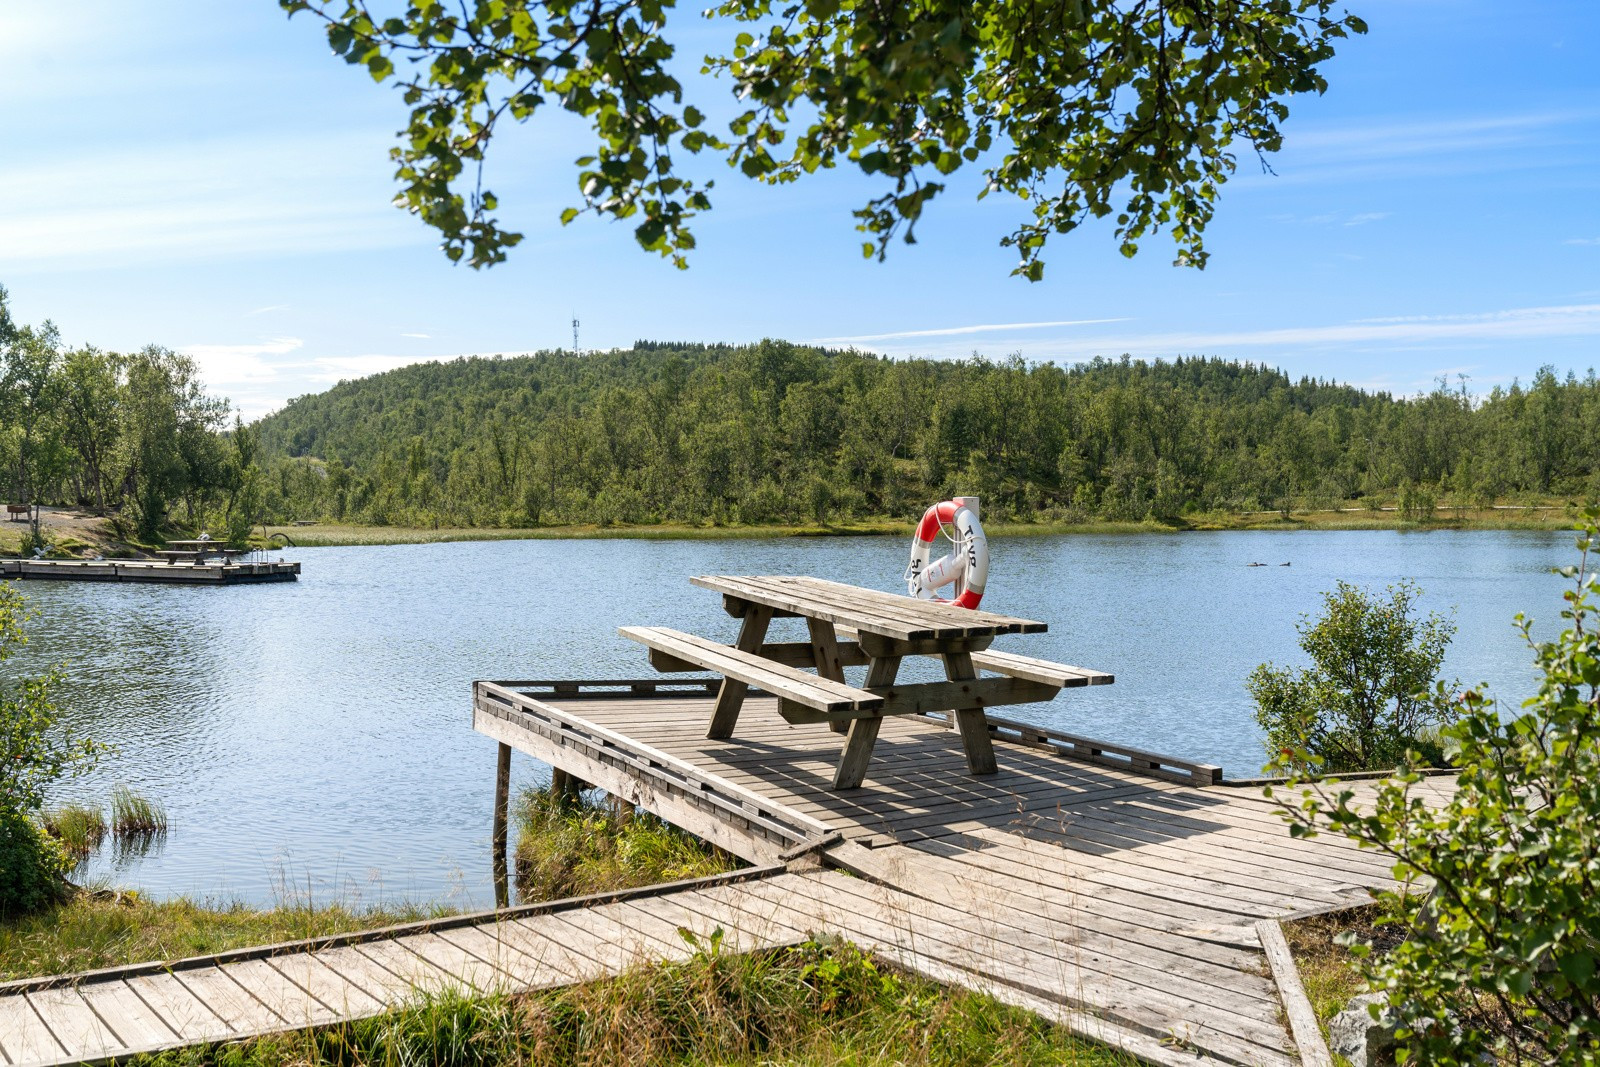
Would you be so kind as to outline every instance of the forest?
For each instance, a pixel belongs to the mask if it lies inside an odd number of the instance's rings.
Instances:
[[[1529,382],[1479,395],[1445,381],[1424,395],[1396,397],[1219,358],[1101,359],[1069,367],[1013,359],[899,360],[769,340],[746,346],[640,342],[629,349],[420,363],[297,398],[253,425],[230,419],[229,404],[207,392],[191,359],[155,345],[129,354],[63,346],[53,326],[21,326],[0,313],[0,478],[9,501],[78,505],[111,517],[119,537],[149,543],[180,527],[245,540],[255,525],[303,520],[379,525],[482,527],[663,524],[829,524],[917,516],[929,502],[959,493],[982,496],[987,519],[1013,522],[1178,521],[1195,514],[1398,505],[1408,518],[1498,502],[1593,501],[1600,493],[1600,382],[1546,367]]]
[[[5,289],[0,287],[0,486],[10,504],[79,505],[111,518],[115,535],[131,542],[155,543],[176,523],[192,529],[209,524],[232,540],[243,541],[262,512],[258,493],[262,478],[254,448],[256,433],[236,421],[228,430],[229,403],[207,393],[192,359],[155,345],[127,355],[87,346],[68,350],[52,323],[36,327],[15,323],[8,313]],[[35,511],[21,546],[24,552],[48,549]]]
[[[1421,518],[1440,508],[1523,501],[1592,500],[1600,493],[1600,382],[1545,367],[1529,382],[1475,396],[1461,380],[1413,397],[1395,397],[1213,357],[1151,362],[1107,358],[1069,367],[1018,360],[897,360],[768,340],[748,347],[640,342],[630,349],[582,354],[560,351],[413,365],[299,398],[256,425],[264,466],[263,505],[273,518],[416,525],[715,524],[834,523],[878,517],[914,518],[929,502],[958,493],[981,495],[986,517],[1004,521],[1172,520],[1204,512],[1396,505]]]

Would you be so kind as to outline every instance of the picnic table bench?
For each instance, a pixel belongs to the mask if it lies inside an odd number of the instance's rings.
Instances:
[[[182,539],[168,541],[169,549],[158,550],[156,554],[166,559],[170,565],[186,561],[198,564],[209,558],[220,557],[226,561],[230,561],[240,554],[240,550],[229,548],[224,542],[208,539]]]
[[[984,775],[997,770],[985,708],[1053,699],[1062,688],[1112,683],[1111,674],[988,649],[996,636],[1045,632],[1046,624],[807,577],[699,576],[692,583],[722,594],[725,611],[743,622],[734,646],[656,625],[624,627],[618,632],[649,647],[652,665],[664,672],[710,670],[722,676],[707,735],[718,740],[732,737],[746,695],[753,685],[777,698],[779,714],[790,723],[824,723],[847,737],[833,781],[835,790],[861,786],[883,718],[893,715],[945,713],[960,732],[970,772]],[[934,656],[942,659],[946,681],[896,684],[899,667],[907,656]],[[808,642],[766,642],[772,618],[797,617],[807,622]],[[844,666],[867,666],[862,687],[847,682]],[[979,669],[1000,677],[979,677]]]

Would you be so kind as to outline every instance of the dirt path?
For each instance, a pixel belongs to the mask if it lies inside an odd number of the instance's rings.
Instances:
[[[109,520],[82,509],[59,507],[41,507],[40,512],[41,529],[51,543],[60,544],[75,555],[90,556],[103,552],[109,556],[113,550],[127,551],[128,547],[116,539]],[[16,516],[17,521],[0,520],[0,552],[11,554],[18,551],[22,538],[28,530],[28,524],[22,516]]]

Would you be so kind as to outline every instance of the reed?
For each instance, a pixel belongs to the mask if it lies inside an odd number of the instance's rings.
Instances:
[[[149,837],[164,834],[169,827],[165,810],[159,803],[134,792],[123,786],[118,786],[113,790],[111,800],[112,822],[112,833],[119,839]]]
[[[46,831],[59,841],[69,856],[76,862],[80,862],[103,843],[107,833],[107,824],[102,808],[75,804],[68,804],[45,814],[43,822]]]
[[[519,833],[514,858],[518,896],[524,903],[642,886],[727,872],[742,866],[737,858],[643,811],[628,817],[593,792],[576,801],[560,797],[548,789],[529,789],[520,796],[515,813]]]

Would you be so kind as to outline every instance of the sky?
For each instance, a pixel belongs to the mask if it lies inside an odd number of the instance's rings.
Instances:
[[[779,189],[752,185],[729,169],[718,180],[687,272],[636,248],[630,226],[584,217],[563,228],[558,214],[578,200],[574,159],[586,153],[580,125],[542,118],[507,135],[487,173],[505,224],[527,234],[507,263],[483,272],[448,264],[432,231],[389,204],[395,190],[387,149],[406,112],[397,92],[335,58],[311,18],[285,19],[272,0],[0,0],[0,279],[21,322],[54,321],[67,342],[127,351],[153,342],[194,355],[209,385],[251,419],[338,382],[421,360],[570,347],[575,316],[583,349],[628,346],[637,339],[742,342],[775,337],[914,357],[1011,356],[1070,363],[1098,356],[1222,356],[1404,394],[1427,389],[1441,375],[1481,393],[1550,365],[1583,374],[1600,360],[1600,7],[1591,0],[1351,0],[1372,29],[1325,65],[1326,95],[1296,97],[1269,175],[1245,153],[1206,235],[1211,261],[1204,271],[1176,267],[1169,237],[1147,238],[1137,259],[1123,259],[1108,229],[1093,225],[1051,240],[1043,283],[1010,277],[1016,256],[997,244],[1027,209],[994,196],[978,204],[979,173],[959,172],[919,226],[916,246],[894,245],[885,264],[863,259],[851,214],[877,187],[843,169]],[[727,86],[701,78],[690,92],[716,102]],[[713,29],[696,27],[688,40],[704,49]]]

